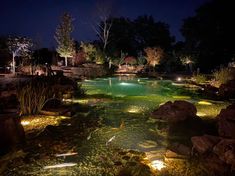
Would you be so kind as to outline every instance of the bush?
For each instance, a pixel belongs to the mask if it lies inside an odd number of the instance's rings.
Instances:
[[[218,87],[222,84],[224,84],[228,82],[228,81],[233,79],[233,77],[232,72],[230,68],[221,68],[221,69],[214,71],[213,74],[214,79],[211,82],[212,85],[216,87]]]
[[[62,100],[64,94],[65,94],[69,92],[73,97],[76,92],[76,96],[80,96],[85,93],[84,92],[81,88],[75,81],[70,79],[66,77],[61,77],[56,76],[52,77],[37,77],[26,82],[19,84],[17,92],[17,95],[20,106],[21,115],[38,114],[42,110],[44,106],[49,100],[54,99]]]
[[[38,81],[34,80],[30,80],[29,82],[21,84],[18,88],[17,93],[18,100],[20,104],[20,114],[23,115],[36,114],[40,112],[47,101],[52,98],[56,96],[55,95],[46,82]]]
[[[194,74],[192,78],[192,82],[193,81],[198,84],[202,84],[206,82],[207,80],[206,76],[202,74]]]

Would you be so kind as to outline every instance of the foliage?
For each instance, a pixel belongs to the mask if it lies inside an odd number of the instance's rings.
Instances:
[[[87,43],[81,42],[81,45],[80,46],[83,50],[86,56],[87,61],[93,62],[95,59],[96,53],[97,51],[94,45],[90,43]]]
[[[137,63],[137,61],[135,57],[131,56],[127,56],[124,60],[125,64],[127,65],[130,64],[128,65],[133,65]]]
[[[139,52],[143,52],[144,48],[148,47],[159,46],[166,51],[170,50],[173,42],[174,42],[174,38],[170,34],[168,25],[164,23],[154,21],[153,17],[149,16],[141,16],[134,20],[131,20],[127,18],[119,17],[121,18],[114,18],[110,19],[112,22],[112,26],[110,30],[110,41],[111,41],[107,47],[107,51],[111,57],[120,57],[120,53],[123,52],[133,56],[137,56]]]
[[[99,49],[96,50],[95,60],[96,64],[104,64],[105,62],[105,56],[104,52]]]
[[[194,63],[193,58],[191,55],[184,55],[186,56],[181,56],[180,59],[182,64],[185,65],[191,64]]]
[[[164,55],[164,53],[163,49],[162,49],[159,47],[148,47],[144,49],[145,53],[146,53],[146,57],[148,65],[155,67],[155,65],[159,65],[160,62]]]
[[[72,38],[71,39],[71,34],[73,30],[72,20],[73,22],[73,20],[70,14],[66,13],[65,12],[61,19],[61,23],[58,26],[56,30],[55,37],[56,40],[58,45],[57,49],[56,49],[60,56],[65,58],[65,66],[67,66],[67,58],[72,57],[74,54],[74,42]]]
[[[235,37],[235,28],[233,24],[231,27],[231,17],[234,12],[234,3],[231,1],[213,0],[208,2],[204,4],[196,10],[195,16],[185,19],[181,31],[185,39],[185,50],[189,51],[192,54],[197,54],[197,63],[200,68],[205,71],[209,69],[213,69],[221,64],[227,64],[234,55],[235,46],[230,43],[234,43]]]
[[[86,53],[82,50],[84,49],[81,49],[77,52],[76,53],[74,57],[73,56],[74,61],[73,61],[75,66],[85,63],[86,59]]]
[[[52,77],[37,77],[23,83],[19,84],[17,91],[17,95],[20,106],[21,114],[38,114],[42,109],[48,100],[55,99],[61,100],[63,97],[63,95],[69,92],[73,91],[77,95],[75,96],[80,96],[84,94],[84,91],[82,90],[80,85],[79,85],[74,81],[70,79],[65,77],[54,76]]]
[[[170,73],[183,70],[183,67],[181,62],[179,58],[174,56],[174,54],[165,54],[164,59],[162,59],[158,68],[159,71]]]
[[[207,81],[207,77],[205,75],[201,74],[194,74],[191,79],[193,79],[191,80],[198,84],[202,84],[206,82]]]
[[[138,63],[138,65],[144,65],[146,62],[146,58],[142,53],[141,51],[138,55],[137,59]]]
[[[9,51],[12,55],[12,70],[14,74],[15,72],[15,57],[30,57],[31,51],[31,47],[32,49],[33,44],[31,40],[25,37],[9,37],[7,43]]]
[[[138,18],[134,20],[134,27],[136,38],[138,48],[142,49],[148,47],[148,46],[152,47],[155,46],[159,46],[165,50],[166,50],[170,49],[172,44],[174,41],[174,37],[170,36],[169,27],[169,25],[160,21],[156,22],[152,16],[149,16],[146,15],[142,16],[136,17]]]
[[[213,73],[213,77],[215,78],[211,81],[211,84],[215,86],[215,87],[219,87],[222,84],[224,84],[230,80],[231,80],[235,77],[232,74],[232,72],[230,68],[220,68],[219,70],[215,70]]]
[[[19,84],[18,90],[18,94],[17,96],[20,103],[20,108],[21,114],[35,114],[39,113],[42,109],[47,100],[54,97],[53,92],[50,88],[45,82],[41,82],[33,80],[32,80],[26,84],[20,85]]]

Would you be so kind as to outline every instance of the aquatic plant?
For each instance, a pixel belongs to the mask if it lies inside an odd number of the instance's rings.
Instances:
[[[32,114],[37,114],[41,111],[44,106],[48,101],[53,99],[62,100],[65,95],[68,96],[73,96],[76,94],[77,97],[83,95],[84,93],[83,89],[81,89],[81,85],[78,85],[76,82],[65,77],[59,77],[56,76],[52,77],[37,77],[23,83],[19,84],[17,90],[17,94],[18,100],[20,104],[20,110],[21,114],[27,115]]]
[[[19,100],[20,106],[20,114],[36,114],[40,112],[45,104],[48,100],[49,99],[54,97],[53,91],[51,90],[50,90],[49,86],[42,82],[37,82],[32,80],[25,84],[19,85],[17,92],[18,102]]]

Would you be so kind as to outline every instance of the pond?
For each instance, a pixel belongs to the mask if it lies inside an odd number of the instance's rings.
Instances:
[[[94,161],[101,156],[105,156],[105,160],[112,160],[111,154],[108,154],[110,147],[117,149],[125,149],[144,152],[149,163],[159,161],[163,161],[169,138],[173,138],[178,136],[167,136],[170,134],[160,131],[156,122],[151,117],[150,113],[160,105],[168,101],[183,100],[189,101],[196,106],[198,111],[197,114],[200,118],[209,119],[214,118],[220,111],[220,110],[228,105],[227,103],[205,99],[197,92],[198,88],[181,82],[175,82],[168,80],[160,80],[144,78],[114,77],[107,78],[99,78],[91,80],[85,80],[82,84],[82,88],[86,89],[87,98],[76,101],[94,106],[94,113],[99,115],[102,120],[102,126],[91,133],[88,140],[84,142],[79,150],[83,153],[82,160],[83,163],[90,168],[95,167],[93,168],[101,167]],[[184,139],[184,134],[180,138]],[[90,163],[90,165],[85,164]]]

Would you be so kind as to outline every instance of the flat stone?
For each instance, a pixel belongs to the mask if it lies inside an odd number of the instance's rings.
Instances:
[[[155,141],[149,140],[145,140],[145,141],[138,144],[140,147],[147,149],[157,147],[157,143]]]

